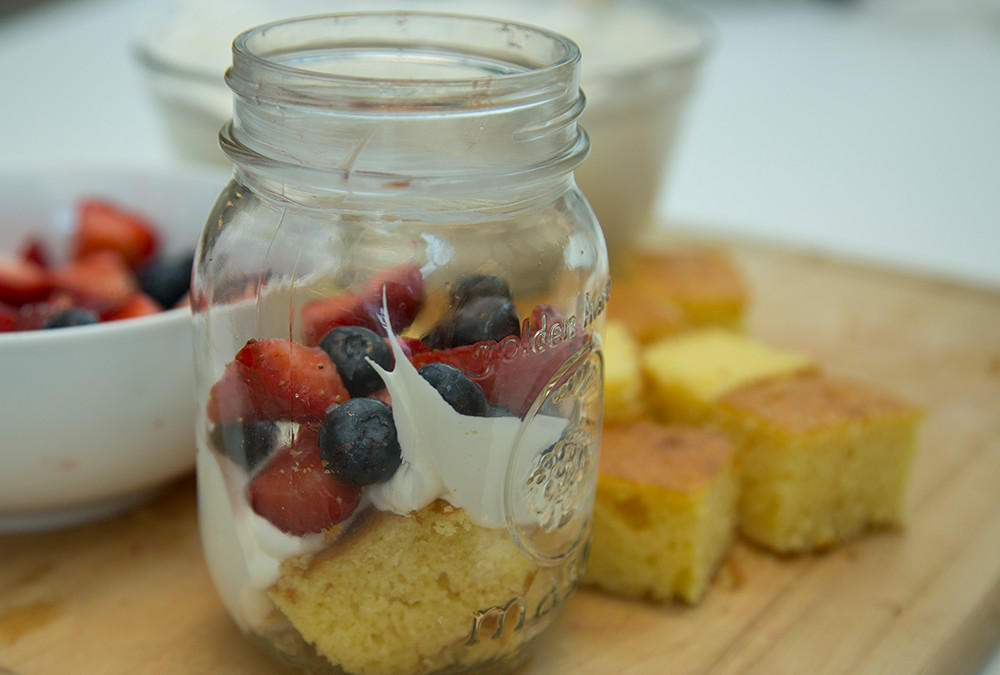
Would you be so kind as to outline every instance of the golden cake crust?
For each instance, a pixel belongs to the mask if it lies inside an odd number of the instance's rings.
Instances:
[[[643,420],[624,426],[610,427],[604,430],[600,461],[600,472],[605,475],[615,476],[647,485],[681,491],[697,490],[713,480],[731,460],[734,450],[727,438],[719,432],[687,427],[666,426]]]
[[[725,394],[718,403],[723,408],[752,415],[762,423],[790,434],[807,433],[845,424],[891,418],[920,416],[919,410],[893,396],[856,381],[827,375],[806,374],[788,378],[777,378],[750,383]]]

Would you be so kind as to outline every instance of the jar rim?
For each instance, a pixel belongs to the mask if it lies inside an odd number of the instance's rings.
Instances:
[[[280,20],[260,25],[239,34],[232,43],[233,65],[227,70],[226,79],[231,89],[238,95],[245,90],[260,90],[260,79],[245,77],[246,68],[280,77],[294,78],[297,82],[322,87],[327,86],[345,89],[379,87],[383,98],[394,98],[403,102],[417,97],[405,95],[404,91],[425,88],[436,88],[439,98],[441,89],[461,91],[478,88],[487,80],[494,98],[499,98],[509,105],[509,94],[517,91],[524,92],[527,83],[533,80],[543,81],[555,76],[562,69],[578,67],[581,58],[578,46],[569,38],[548,29],[508,20],[456,13],[399,10],[395,11],[370,11],[322,14]],[[277,53],[294,53],[305,48],[305,44],[282,51],[274,49],[266,51],[254,45],[254,41],[262,41],[276,31],[326,23],[332,26],[361,21],[376,22],[401,27],[413,20],[442,23],[446,26],[458,22],[488,26],[510,33],[507,43],[513,49],[527,37],[532,36],[544,39],[555,48],[553,57],[544,63],[523,62],[520,69],[509,72],[485,72],[476,76],[434,77],[381,77],[327,72],[284,63],[273,58]],[[338,41],[337,33],[331,33],[327,40],[308,45],[314,49],[331,49],[346,44]],[[457,41],[442,40],[438,45],[427,42],[414,43],[415,47],[458,45]],[[296,98],[288,86],[281,90],[286,97]],[[316,102],[309,97],[298,102]]]

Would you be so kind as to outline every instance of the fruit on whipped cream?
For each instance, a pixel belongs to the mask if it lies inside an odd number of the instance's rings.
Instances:
[[[552,414],[524,415],[566,360],[590,346],[588,337],[574,332],[534,352],[525,342],[562,319],[552,308],[539,304],[522,323],[505,280],[480,274],[458,281],[447,308],[423,339],[402,335],[424,307],[424,291],[418,267],[409,265],[384,271],[358,292],[310,302],[301,308],[301,340],[269,337],[249,340],[226,366],[210,392],[205,414],[212,428],[198,448],[199,494],[205,552],[224,603],[241,626],[293,658],[321,660],[355,673],[426,672],[501,654],[497,644],[469,649],[499,606],[523,612],[528,597],[537,603],[538,616],[529,628],[495,632],[506,646],[530,639],[551,621],[541,609],[556,601],[542,595],[539,564],[522,553],[508,531],[513,521],[520,532],[540,529],[542,514],[513,513],[508,504],[530,486],[543,456],[566,436],[569,420]],[[396,633],[383,648],[351,646],[353,638],[328,634],[348,590],[331,591],[330,578],[354,580],[360,589],[383,588],[402,604],[381,615],[426,621],[419,607],[447,609],[448,620],[417,631]],[[406,571],[382,564],[369,569],[358,562],[387,555],[400,542],[408,542],[396,558],[415,567]]]

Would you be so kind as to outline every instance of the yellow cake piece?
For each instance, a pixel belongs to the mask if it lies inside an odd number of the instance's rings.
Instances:
[[[695,423],[701,422],[707,415],[711,404],[723,395],[745,384],[763,379],[786,376],[815,369],[815,361],[809,357],[798,353],[775,349],[744,336],[721,328],[706,328],[663,339],[647,347],[643,354],[642,368],[649,385],[649,399],[655,415],[665,421]]]
[[[640,416],[644,410],[643,397],[643,383],[640,365],[640,348],[624,323],[620,321],[609,320],[606,324],[603,333],[603,346],[605,377],[604,402],[604,423],[613,424],[634,420]]]
[[[734,468],[734,448],[722,434],[702,429],[660,426],[648,421],[604,429],[589,562],[583,582],[628,596],[668,600],[676,596],[692,604],[703,596],[717,567],[724,558],[735,532],[738,480]]]
[[[607,316],[624,320],[640,341],[646,343],[681,331],[693,326],[718,325],[736,329],[741,327],[749,295],[742,275],[724,251],[708,248],[690,247],[652,252],[636,252],[614,271],[611,297]]]
[[[919,410],[867,385],[820,374],[756,382],[726,394],[713,409],[711,422],[725,431],[738,446],[741,477],[740,527],[743,534],[760,545],[779,552],[800,552],[825,548],[854,537],[870,526],[897,526],[904,522],[906,488],[914,455],[916,428],[922,416]]]
[[[520,645],[539,633],[556,613],[539,619],[532,614],[506,617],[503,623],[482,628],[473,644],[469,644],[475,612],[507,606],[512,613],[522,612],[531,598],[538,567],[521,553],[505,528],[491,529],[474,525],[464,511],[439,501],[407,516],[372,510],[331,548],[318,554],[285,560],[280,578],[268,592],[273,602],[317,653],[350,674],[367,675],[432,672],[484,660]],[[510,603],[516,598],[527,599],[524,604]]]

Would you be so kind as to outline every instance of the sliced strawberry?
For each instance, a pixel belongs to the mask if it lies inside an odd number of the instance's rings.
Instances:
[[[18,306],[43,300],[49,295],[52,289],[52,282],[46,270],[41,266],[33,262],[21,259],[2,257],[0,261],[0,302]]]
[[[376,322],[372,315],[367,311],[360,297],[354,294],[343,294],[331,298],[312,301],[302,306],[301,315],[303,330],[303,341],[306,345],[313,346],[318,345],[327,332],[337,327],[344,326],[359,326],[375,330]]]
[[[412,359],[413,355],[432,351],[431,348],[419,339],[414,337],[402,336],[396,336],[402,350],[407,357]],[[388,343],[388,338],[385,339]]]
[[[279,450],[275,457],[256,474],[248,486],[247,495],[250,504],[255,512],[286,533],[298,536],[320,532],[344,520],[351,515],[359,503],[362,490],[360,486],[344,483],[324,470],[317,444],[317,432],[301,426],[298,436],[290,447]]]
[[[32,236],[26,239],[21,249],[21,258],[26,261],[31,262],[43,268],[49,268],[51,259],[49,253],[45,244],[41,238]]]
[[[79,205],[74,258],[79,260],[97,251],[113,251],[119,254],[132,269],[136,269],[153,257],[158,250],[158,236],[154,227],[143,217],[120,208],[104,201],[91,199],[83,202]]]
[[[535,308],[521,338],[512,336],[499,342],[486,342],[414,354],[410,360],[417,369],[431,362],[442,362],[457,367],[481,386],[490,404],[508,408],[519,416],[523,415],[562,365],[576,353],[584,343],[584,336],[577,334],[567,339],[561,332],[552,330],[553,322],[563,320],[558,312],[545,305],[540,305]]]
[[[385,296],[385,303],[389,316],[390,324],[395,332],[400,332],[410,325],[423,306],[425,298],[424,282],[418,265],[411,263],[392,268],[373,277],[366,285],[361,295],[371,316],[376,317],[383,306],[383,289]],[[375,330],[384,334],[380,322]]]
[[[5,332],[9,332],[18,330],[19,318],[19,314],[18,309],[10,305],[4,303],[0,303],[0,333]]]
[[[110,321],[134,318],[145,316],[158,313],[162,311],[162,307],[154,300],[144,293],[139,292],[132,295],[124,304],[117,308],[101,315],[101,321]]]
[[[490,375],[495,357],[496,347],[494,342],[482,342],[472,345],[464,345],[447,349],[437,350],[425,350],[413,354],[410,360],[414,367],[418,369],[427,364],[438,362],[451,365],[461,370],[469,377],[477,382]]]
[[[110,311],[123,305],[137,290],[136,281],[131,271],[118,253],[104,250],[93,253],[82,259],[57,268],[51,272],[52,281],[56,289],[68,293],[80,304],[99,312]]]
[[[226,367],[224,375],[212,388],[207,409],[209,418],[215,423],[226,423],[270,420],[317,421],[322,418],[327,407],[333,403],[348,400],[349,395],[328,355],[321,348],[309,347],[281,337],[249,341]]]

